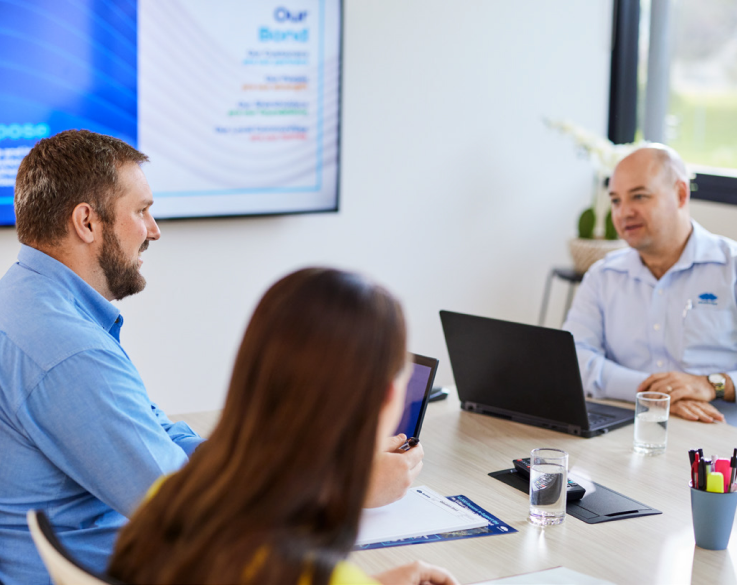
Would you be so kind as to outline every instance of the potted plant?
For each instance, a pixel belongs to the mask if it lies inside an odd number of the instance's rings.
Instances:
[[[648,143],[644,141],[618,145],[605,138],[592,133],[567,121],[546,121],[548,126],[572,137],[580,155],[589,159],[595,170],[594,186],[591,205],[580,214],[578,221],[578,237],[568,241],[575,271],[583,274],[595,262],[614,250],[625,247],[626,243],[618,239],[612,220],[607,187],[609,178],[618,162],[636,149]]]

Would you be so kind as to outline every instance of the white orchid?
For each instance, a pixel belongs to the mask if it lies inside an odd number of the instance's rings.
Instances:
[[[587,156],[596,170],[598,175],[602,177],[609,177],[618,163],[635,150],[648,144],[647,140],[624,144],[615,144],[606,138],[593,133],[567,120],[552,120],[546,119],[545,121],[548,127],[569,135],[574,139],[575,144],[583,155]]]
[[[606,138],[593,133],[567,120],[561,120],[555,121],[547,119],[545,121],[548,126],[572,137],[580,154],[588,158],[596,172],[591,206],[580,215],[578,226],[580,238],[600,238],[605,237],[610,240],[616,239],[617,235],[611,220],[609,208],[609,198],[605,187],[607,179],[611,176],[618,163],[635,150],[650,143],[641,141],[625,144],[615,144]]]

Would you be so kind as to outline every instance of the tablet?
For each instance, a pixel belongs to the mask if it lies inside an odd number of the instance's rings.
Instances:
[[[419,438],[420,432],[428,401],[433,385],[439,362],[437,359],[411,353],[413,364],[413,371],[407,386],[404,411],[399,424],[394,434],[404,433],[408,438],[413,437]]]

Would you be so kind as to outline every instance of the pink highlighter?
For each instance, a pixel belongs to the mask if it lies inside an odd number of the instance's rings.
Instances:
[[[721,458],[717,459],[713,459],[712,466],[712,472],[718,472],[723,474],[724,480],[724,492],[729,494],[730,490],[730,483],[731,473],[730,460],[725,458]]]

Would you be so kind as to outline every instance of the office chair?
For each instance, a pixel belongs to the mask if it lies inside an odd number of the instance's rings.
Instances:
[[[84,568],[72,558],[56,536],[46,515],[41,511],[29,510],[27,514],[27,520],[34,543],[55,585],[124,585],[123,583],[109,577],[95,573]]]

